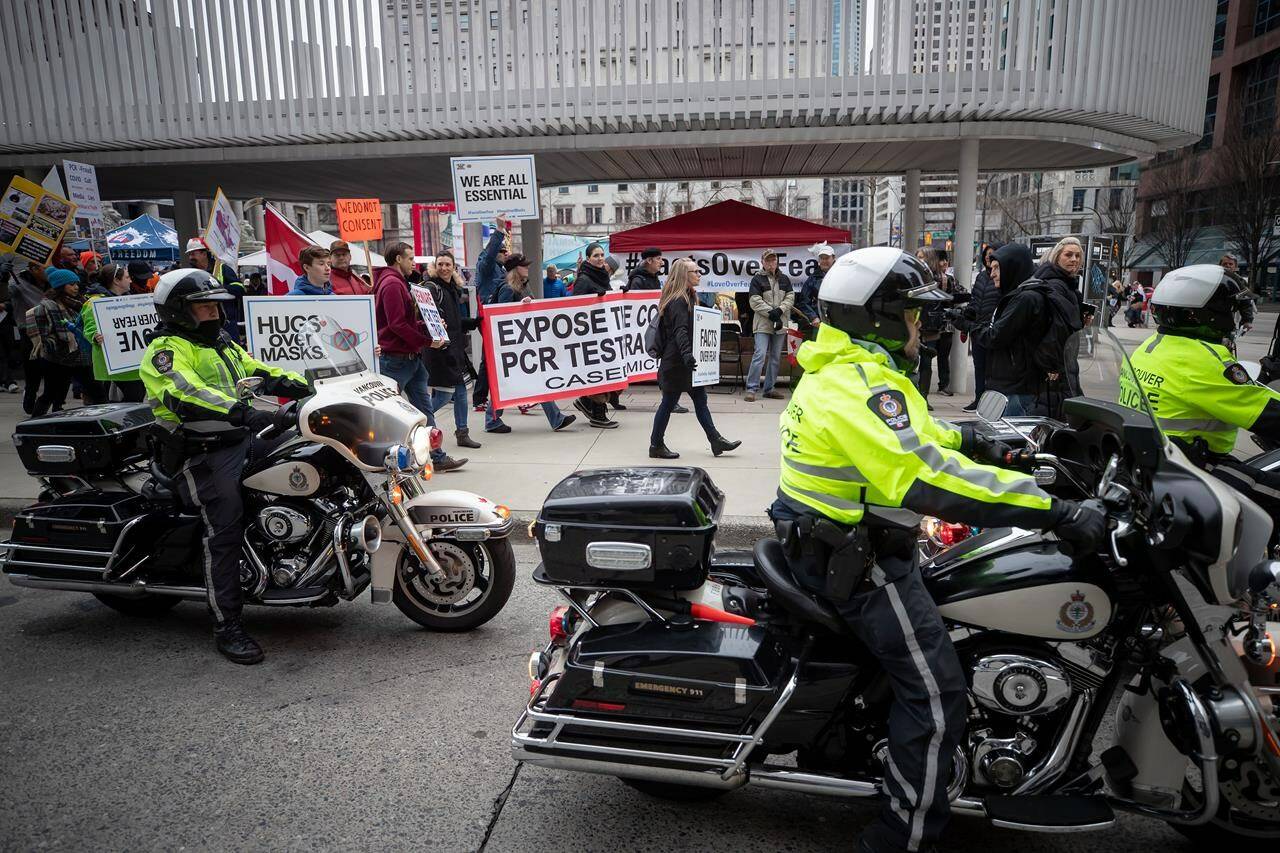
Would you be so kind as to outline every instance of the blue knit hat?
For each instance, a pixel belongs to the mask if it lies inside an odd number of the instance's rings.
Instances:
[[[63,287],[70,284],[80,284],[81,281],[78,275],[73,271],[61,268],[51,269],[47,274],[47,278],[50,288],[55,289]]]

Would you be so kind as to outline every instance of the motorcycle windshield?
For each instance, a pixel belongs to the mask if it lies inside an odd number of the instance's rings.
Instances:
[[[1068,342],[1068,372],[1072,370],[1071,355],[1075,354],[1078,391],[1084,396],[1107,402],[1114,402],[1141,413],[1159,430],[1159,424],[1148,399],[1144,393],[1122,344],[1106,329],[1088,328]]]
[[[306,353],[302,360],[307,376],[313,381],[328,379],[365,372],[368,368],[359,352],[359,346],[362,342],[358,333],[346,328],[331,316],[319,316],[310,320],[302,331],[306,346]]]

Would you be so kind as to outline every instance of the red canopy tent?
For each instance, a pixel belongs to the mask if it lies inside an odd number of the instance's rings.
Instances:
[[[609,239],[610,252],[638,252],[652,246],[669,253],[682,251],[755,248],[759,249],[806,245],[821,242],[836,244],[850,243],[850,233],[846,230],[816,224],[734,200],[728,200],[654,223],[613,234]]]

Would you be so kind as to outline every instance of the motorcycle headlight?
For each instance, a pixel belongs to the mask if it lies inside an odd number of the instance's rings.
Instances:
[[[407,443],[411,453],[413,464],[417,467],[424,467],[430,463],[431,455],[431,435],[429,427],[422,425],[417,425],[409,432]]]

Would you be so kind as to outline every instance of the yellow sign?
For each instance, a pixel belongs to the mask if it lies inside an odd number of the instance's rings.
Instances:
[[[68,200],[52,193],[40,186],[19,176],[14,176],[0,200],[0,252],[11,252],[39,265],[47,265],[53,252],[72,223],[77,206]]]

